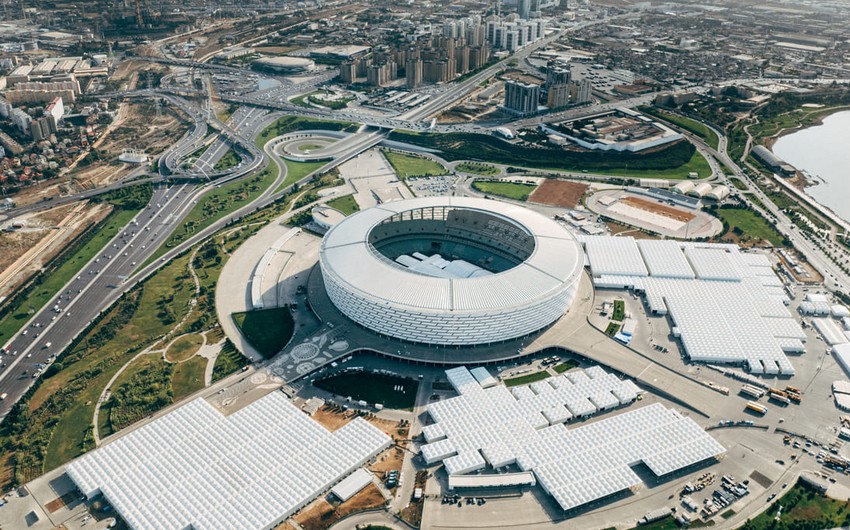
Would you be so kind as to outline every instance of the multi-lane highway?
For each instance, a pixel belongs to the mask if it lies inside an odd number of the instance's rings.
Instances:
[[[41,367],[45,366],[73,340],[100,312],[119,297],[125,290],[124,283],[127,277],[159,247],[163,244],[178,221],[190,210],[201,190],[190,183],[171,187],[159,183],[155,187],[151,202],[83,268],[41,311],[37,312],[23,330],[6,345],[8,353],[2,357],[0,372],[0,394],[8,394],[0,403],[0,415],[5,415],[9,409],[34,381],[34,375]]]

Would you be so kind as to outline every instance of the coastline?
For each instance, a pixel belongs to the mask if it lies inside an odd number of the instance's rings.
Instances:
[[[813,121],[804,125],[799,125],[793,128],[784,128],[770,136],[765,137],[754,140],[754,143],[759,143],[772,151],[775,143],[783,136],[804,130],[808,128],[823,125],[823,120],[828,117],[836,113],[846,111],[850,111],[850,105],[842,105],[834,107],[826,107],[812,110],[811,114],[819,114]]]
[[[843,228],[846,232],[850,232],[850,219],[838,213],[833,206],[823,203],[812,191],[819,186],[827,186],[834,183],[819,175],[810,175],[811,168],[806,169],[795,166],[797,172],[793,178],[787,179],[774,177],[780,186],[814,210],[823,220],[839,228]],[[824,125],[824,119],[842,112],[850,112],[850,105],[839,106],[821,109],[816,118],[806,125],[793,128],[785,128],[770,137],[770,148],[772,152],[776,142],[784,135],[802,131],[811,127]]]

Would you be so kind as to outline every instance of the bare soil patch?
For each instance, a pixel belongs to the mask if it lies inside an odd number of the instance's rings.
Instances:
[[[330,406],[326,405],[316,412],[311,418],[316,421],[330,431],[333,432],[340,428],[352,420],[356,415],[350,411],[344,412],[336,412]]]
[[[378,488],[374,484],[370,484],[347,501],[335,507],[331,502],[324,498],[317,501],[302,512],[293,518],[304,530],[323,530],[331,526],[346,516],[366,510],[384,506],[385,499]]]
[[[567,208],[575,208],[580,202],[581,198],[587,190],[588,185],[580,183],[551,179],[544,179],[534,192],[530,195],[528,200],[535,203]]]
[[[636,197],[628,197],[621,199],[625,204],[633,207],[683,222],[689,222],[695,219],[695,215],[673,207],[660,203],[656,201],[652,201]]]

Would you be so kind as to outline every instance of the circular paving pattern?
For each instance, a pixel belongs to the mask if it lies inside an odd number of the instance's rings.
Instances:
[[[342,341],[337,341],[330,345],[329,349],[336,352],[341,352],[346,351],[349,347],[348,341],[340,340]]]
[[[316,345],[309,343],[303,343],[293,348],[290,352],[290,356],[297,361],[307,361],[313,359],[318,355],[320,350]]]
[[[298,365],[296,369],[299,375],[305,375],[313,371],[315,368],[314,364],[310,362],[305,362]]]

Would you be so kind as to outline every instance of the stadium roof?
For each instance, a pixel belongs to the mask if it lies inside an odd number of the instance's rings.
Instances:
[[[582,249],[571,232],[554,221],[523,207],[485,199],[452,197],[432,197],[385,203],[354,214],[328,231],[322,242],[323,272],[333,274],[338,281],[367,299],[378,299],[388,304],[416,308],[424,311],[455,312],[508,309],[512,306],[526,306],[577,281],[581,274],[584,260]],[[369,242],[369,234],[376,225],[402,212],[431,207],[459,208],[479,211],[503,218],[509,223],[522,225],[534,237],[535,249],[528,259],[512,268],[496,274],[466,278],[447,278],[418,274],[379,255]]]
[[[67,466],[67,473],[84,495],[90,497],[102,492],[133,530],[156,530],[211,529],[253,530],[274,527],[391,444],[390,437],[359,417],[332,433],[300,411],[281,392],[272,392],[264,397],[225,417],[203,398],[198,398],[155,420],[81,457]]]

